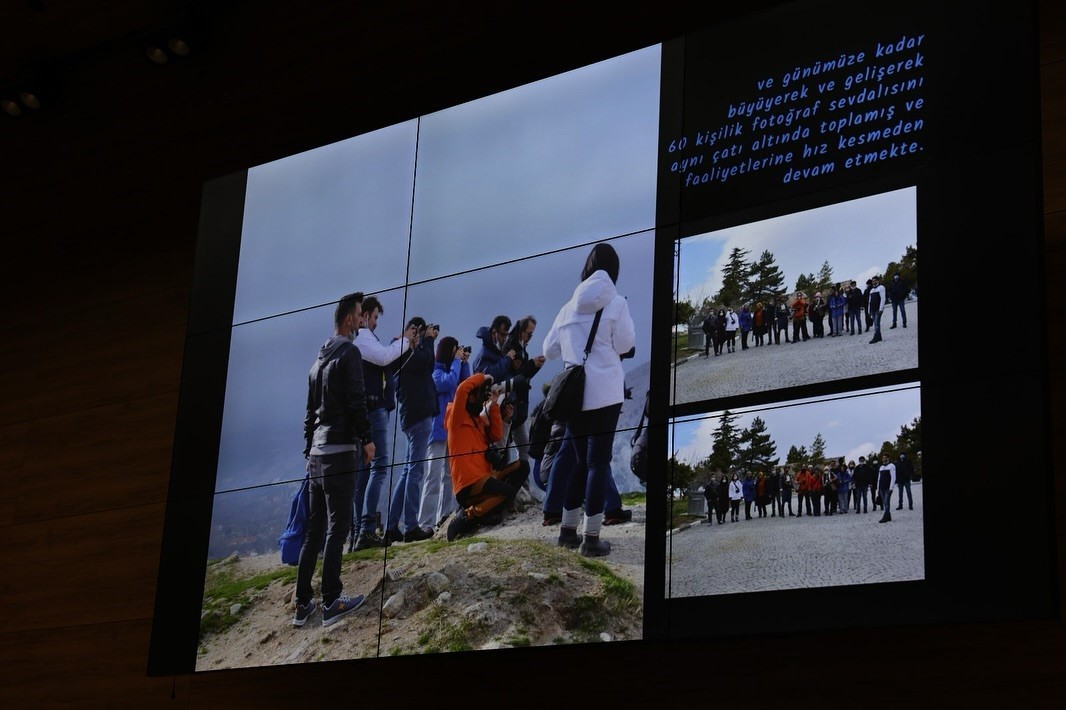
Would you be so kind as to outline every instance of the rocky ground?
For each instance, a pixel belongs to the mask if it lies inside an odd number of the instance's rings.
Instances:
[[[277,555],[240,558],[233,556],[209,566],[204,616],[216,615],[226,628],[203,635],[196,670],[206,670],[451,651],[637,639],[642,633],[645,526],[644,505],[633,505],[633,522],[603,528],[602,538],[613,542],[610,556],[591,560],[555,544],[558,527],[542,527],[542,514],[535,502],[523,496],[501,525],[480,529],[473,537],[448,543],[441,528],[432,540],[346,554],[341,574],[347,594],[363,593],[368,599],[361,608],[345,619],[324,629],[319,612],[302,628],[292,627],[295,568],[283,565]],[[258,576],[261,588],[226,597],[226,590]]]

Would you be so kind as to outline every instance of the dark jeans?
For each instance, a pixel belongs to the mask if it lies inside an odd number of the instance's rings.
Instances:
[[[861,500],[861,511],[864,513],[868,512],[867,493],[867,486],[860,486],[854,490],[855,511],[856,513],[860,512],[860,498]]]
[[[612,478],[611,465],[615,432],[622,405],[618,403],[594,410],[583,411],[568,424],[567,433],[573,440],[575,464],[565,496],[565,509],[573,510],[583,506],[586,515],[591,516],[604,512],[606,496],[609,486],[608,480]]]
[[[897,509],[901,509],[903,504],[903,496],[904,490],[906,491],[908,507],[913,510],[913,501],[911,493],[910,481],[904,481],[902,482],[897,482],[897,488],[899,492],[899,498],[897,506]]]
[[[309,456],[310,487],[309,514],[298,566],[296,596],[299,603],[305,604],[313,597],[312,578],[324,535],[326,540],[323,555],[321,594],[323,603],[328,606],[340,595],[343,588],[340,576],[343,547],[352,522],[356,472],[362,450],[319,456]]]
[[[897,309],[898,309],[903,325],[906,326],[907,322],[905,307],[905,301],[901,300],[892,300],[892,325],[897,326]]]
[[[552,461],[547,483],[546,492],[542,505],[544,513],[552,515],[560,515],[563,509],[567,491],[576,463],[576,455],[571,438],[565,437],[562,442]],[[621,498],[612,474],[608,479],[604,505],[604,511],[617,511],[623,509]]]

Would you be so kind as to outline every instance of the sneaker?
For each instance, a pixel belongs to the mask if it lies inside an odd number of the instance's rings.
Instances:
[[[386,547],[388,543],[373,532],[369,531],[360,534],[356,539],[354,550],[358,551],[366,549]]]
[[[322,614],[322,627],[329,626],[358,609],[363,603],[366,598],[362,595],[357,595],[353,597],[339,596],[330,606],[323,605]]]
[[[451,541],[470,534],[474,529],[477,526],[471,522],[464,509],[460,509],[452,518],[448,526],[446,534],[446,540]]]
[[[404,542],[404,535],[400,532],[398,528],[394,527],[388,529],[384,534],[384,539],[387,545],[388,544],[399,542]]]
[[[576,528],[561,527],[557,542],[558,546],[570,549],[578,548],[582,543],[582,536],[577,533]]]
[[[632,518],[632,511],[628,509],[620,509],[605,511],[602,525],[616,525],[631,522]]]
[[[416,527],[404,533],[403,538],[403,542],[416,542],[426,540],[433,537],[433,532],[419,527]]]
[[[309,618],[313,615],[317,608],[317,604],[313,599],[304,604],[299,604],[297,601],[296,612],[291,623],[295,627],[303,627]]]

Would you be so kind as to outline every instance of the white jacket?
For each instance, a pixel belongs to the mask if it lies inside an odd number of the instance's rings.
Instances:
[[[586,376],[582,412],[624,402],[624,373],[619,356],[631,350],[635,345],[635,327],[625,298],[618,294],[616,287],[606,272],[600,269],[589,276],[577,286],[571,299],[561,308],[544,342],[544,356],[550,360],[562,358],[564,366],[581,364],[584,359],[584,350],[596,311],[603,310],[590,353],[585,364]]]

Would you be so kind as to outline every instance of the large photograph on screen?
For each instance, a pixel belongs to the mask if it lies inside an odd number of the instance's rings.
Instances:
[[[649,387],[660,59],[654,47],[249,170],[205,587],[198,670],[322,660],[642,638],[645,488],[628,468],[629,432],[637,426]],[[311,603],[298,607],[298,567],[281,561],[278,544],[306,466],[304,432],[310,367],[332,332],[337,298],[354,290],[364,292],[358,347],[375,452],[371,463],[355,465],[352,522],[342,524],[340,580],[355,609],[335,621],[315,572]],[[466,380],[488,372],[500,386],[502,460],[490,464],[512,491],[490,507],[457,487],[470,455],[450,452],[447,410]],[[577,364],[597,308],[604,308],[588,367],[588,412],[530,442],[545,389],[565,365]]]

